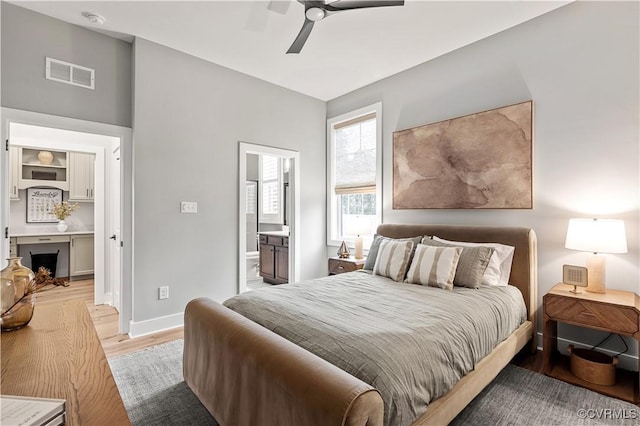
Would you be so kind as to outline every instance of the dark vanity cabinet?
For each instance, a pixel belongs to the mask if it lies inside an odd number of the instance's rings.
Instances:
[[[285,236],[265,234],[261,234],[259,239],[260,267],[260,275],[266,283],[277,284],[288,283],[288,253],[289,237]]]

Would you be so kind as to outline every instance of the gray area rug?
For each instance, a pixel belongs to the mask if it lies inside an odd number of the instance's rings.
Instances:
[[[451,424],[456,426],[469,425],[538,425],[542,426],[565,425],[640,425],[640,409],[634,405],[598,394],[509,364],[499,375]],[[183,339],[171,342],[110,359],[109,364],[133,426],[160,425],[218,425],[183,381],[182,370]]]

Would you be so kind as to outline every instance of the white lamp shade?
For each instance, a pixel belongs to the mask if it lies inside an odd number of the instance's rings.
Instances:
[[[371,232],[371,226],[369,218],[365,216],[348,216],[344,218],[344,223],[343,227],[345,235],[357,235],[355,236],[369,235]]]
[[[565,244],[565,248],[581,251],[597,253],[627,253],[627,246],[624,222],[622,220],[606,219],[598,219],[574,218],[569,221]]]

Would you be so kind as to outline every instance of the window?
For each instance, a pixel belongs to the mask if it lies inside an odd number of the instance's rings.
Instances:
[[[260,155],[259,168],[259,178],[260,208],[259,223],[270,223],[283,224],[283,213],[281,208],[282,202],[282,162],[280,157],[269,155]]]
[[[366,247],[381,219],[381,103],[377,104],[328,120],[328,189],[328,212],[327,216],[328,244],[338,246],[343,240],[352,243],[357,235],[364,237]]]

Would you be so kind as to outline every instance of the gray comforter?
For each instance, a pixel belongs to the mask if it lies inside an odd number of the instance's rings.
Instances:
[[[397,283],[387,278],[360,271],[257,290],[233,297],[223,304],[317,355],[378,389],[384,401],[385,425],[409,425],[424,412],[429,402],[444,394],[463,376],[474,369],[476,363],[513,332],[526,318],[526,310],[520,291],[512,286],[475,289],[457,287],[452,291],[411,284]]]

